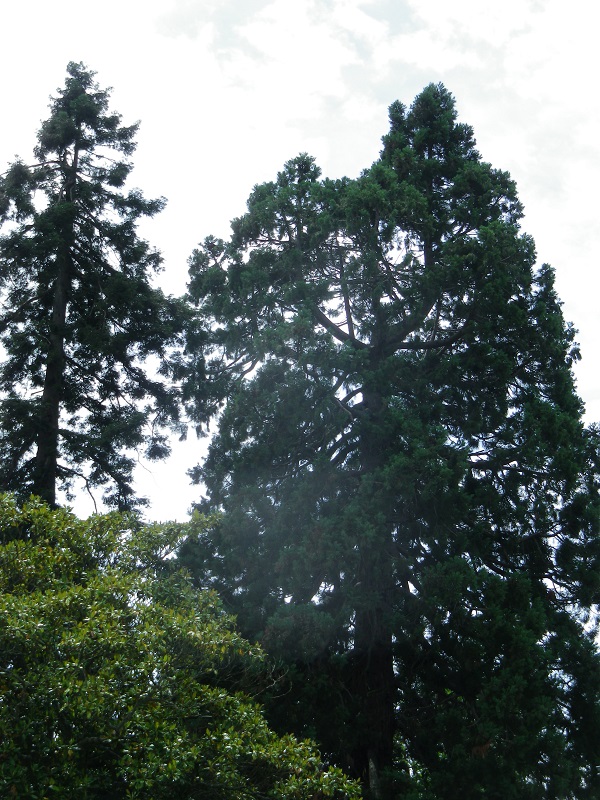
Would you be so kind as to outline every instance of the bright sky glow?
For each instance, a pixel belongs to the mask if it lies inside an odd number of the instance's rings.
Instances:
[[[473,126],[482,158],[513,175],[526,211],[523,227],[536,241],[540,262],[548,261],[557,269],[557,283],[566,317],[577,326],[584,360],[577,368],[578,389],[586,404],[588,421],[600,421],[600,377],[595,367],[600,339],[600,317],[598,313],[600,232],[596,194],[600,179],[600,119],[597,89],[600,62],[596,28],[589,20],[590,4],[581,0],[504,0],[503,4],[477,0],[170,0],[106,0],[101,4],[69,0],[21,0],[2,7],[3,46],[1,50],[3,124],[0,130],[0,170],[17,155],[29,161],[38,125],[47,113],[48,96],[63,84],[68,60],[81,61],[96,71],[101,87],[113,86],[112,105],[127,122],[142,121],[133,179],[148,197],[164,195],[170,200],[166,211],[143,227],[143,235],[164,253],[166,267],[160,283],[166,292],[182,293],[187,275],[186,260],[196,244],[208,234],[227,236],[230,219],[242,213],[253,184],[273,179],[285,161],[304,151],[315,156],[326,177],[355,176],[378,156],[381,136],[387,131],[387,106],[397,98],[408,105],[427,83],[442,81],[455,96],[460,118]],[[199,460],[204,444],[191,440],[165,465],[147,465],[140,473],[140,490],[152,498],[150,518],[185,518],[188,506],[200,491],[189,486],[185,471]]]

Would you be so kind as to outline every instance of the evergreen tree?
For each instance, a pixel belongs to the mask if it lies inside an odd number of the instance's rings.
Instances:
[[[166,368],[166,348],[177,334],[178,305],[151,286],[150,277],[161,265],[161,257],[135,232],[138,219],[160,212],[165,200],[146,200],[138,190],[125,191],[138,125],[122,126],[120,115],[108,112],[109,92],[98,88],[93,74],[81,64],[69,63],[67,82],[50,104],[51,115],[41,126],[32,167],[17,160],[0,179],[0,222],[4,223],[0,244],[0,328],[3,356],[0,368],[0,440],[2,448],[0,486],[26,494],[33,492],[55,506],[57,486],[69,487],[75,478],[82,478],[88,487],[107,486],[106,501],[123,509],[135,503],[131,483],[133,460],[127,452],[145,445],[147,457],[162,458],[169,452],[161,428],[178,414],[173,389],[141,368],[148,355],[156,357],[159,370]]]
[[[289,693],[272,704],[272,720],[314,734],[333,758],[363,780],[367,796],[447,800],[489,797],[519,800],[591,798],[599,793],[600,664],[595,643],[599,579],[597,431],[584,429],[570,367],[578,356],[573,329],[564,322],[549,266],[535,267],[534,241],[518,229],[522,211],[511,177],[480,160],[470,126],[458,123],[453,98],[442,85],[429,85],[409,109],[395,102],[379,160],[356,180],[323,180],[313,160],[304,154],[288,163],[275,181],[255,187],[229,241],[208,238],[190,259],[190,297],[197,307],[195,327],[189,331],[188,397],[199,427],[220,412],[218,431],[195,478],[206,485],[205,507],[226,512],[210,540],[189,541],[181,555],[190,566],[195,557],[234,611],[245,635],[258,638],[286,662]]]

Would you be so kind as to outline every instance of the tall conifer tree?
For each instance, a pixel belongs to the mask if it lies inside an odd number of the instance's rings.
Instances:
[[[32,492],[55,506],[58,486],[68,487],[76,477],[82,478],[88,487],[107,486],[106,501],[123,509],[136,503],[132,488],[133,449],[143,447],[150,458],[164,457],[168,451],[163,424],[178,417],[174,392],[163,380],[150,377],[141,365],[148,356],[157,356],[159,368],[165,368],[166,347],[176,338],[177,305],[150,284],[150,277],[161,265],[161,256],[136,234],[138,219],[156,214],[164,206],[164,200],[146,200],[138,190],[125,191],[138,125],[122,126],[120,115],[108,111],[109,92],[98,88],[93,75],[83,64],[69,63],[66,83],[50,104],[51,114],[39,130],[35,164],[14,163],[0,180],[0,219],[4,226],[0,242],[0,328],[3,350],[0,372],[0,443],[2,447],[0,486],[26,494]]]
[[[188,542],[183,559],[203,558],[247,635],[256,637],[288,663],[291,692],[272,705],[273,718],[316,736],[332,757],[363,779],[368,798],[563,800],[598,796],[599,772],[600,679],[594,610],[599,599],[598,446],[596,431],[584,429],[570,367],[578,356],[572,328],[564,323],[549,266],[535,267],[535,243],[518,229],[522,211],[511,177],[480,160],[470,126],[458,123],[453,98],[442,85],[430,85],[408,109],[395,102],[380,159],[357,180],[322,180],[313,160],[303,155],[289,162],[274,182],[256,186],[228,242],[208,238],[191,258],[190,296],[199,309],[188,347],[198,355],[191,363],[188,388],[200,426],[226,402],[206,461],[194,474],[207,488],[206,507],[226,512],[211,542]]]

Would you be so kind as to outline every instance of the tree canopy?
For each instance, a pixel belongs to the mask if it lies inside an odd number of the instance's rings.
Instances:
[[[115,513],[81,521],[65,510],[52,511],[38,500],[19,506],[11,496],[0,496],[0,790],[1,797],[60,798],[205,798],[209,800],[358,798],[358,788],[336,770],[324,767],[314,745],[271,733],[249,692],[263,688],[267,671],[263,654],[239,636],[214,593],[195,591],[186,575],[176,572],[168,558],[189,526],[167,525],[142,526],[136,518]],[[189,524],[202,530],[205,523],[198,519]]]
[[[597,430],[585,430],[570,368],[579,356],[572,326],[565,324],[549,265],[536,266],[534,241],[519,229],[522,208],[511,177],[481,160],[471,127],[458,121],[453,96],[441,85],[429,85],[409,108],[394,102],[380,158],[357,179],[327,180],[307,154],[289,161],[274,181],[253,188],[245,215],[233,221],[230,240],[207,238],[190,259],[189,298],[198,311],[188,334],[187,401],[198,427],[218,417],[218,431],[194,477],[207,487],[201,508],[226,512],[211,537],[188,542],[181,556],[217,587],[247,636],[259,639],[286,663],[291,692],[270,709],[273,721],[313,732],[333,759],[362,779],[369,797],[469,800],[485,796],[526,800],[595,797],[599,789],[600,670],[596,645],[599,574]]]
[[[571,368],[579,357],[574,328],[564,320],[550,265],[537,265],[534,241],[521,231],[522,208],[512,177],[481,160],[471,127],[459,121],[453,97],[442,84],[427,86],[410,107],[394,102],[379,158],[356,179],[327,179],[307,153],[288,161],[274,181],[255,186],[227,241],[208,236],[192,255],[187,297],[170,299],[152,284],[162,256],[138,235],[137,224],[165,205],[129,187],[137,125],[125,126],[85,65],[72,63],[39,131],[34,163],[15,162],[0,178],[0,489],[0,532],[0,793],[9,797],[170,798],[352,798],[361,792],[340,770],[360,780],[366,800],[481,800],[595,800],[600,791],[599,519],[600,433],[584,426]],[[127,511],[144,502],[133,493],[132,473],[136,451],[158,459],[169,454],[168,428],[186,433],[179,403],[200,434],[217,421],[206,460],[191,472],[206,492],[190,524],[149,526],[121,512],[82,521],[58,507],[61,489],[104,487],[107,504]],[[260,690],[267,722],[253,698]]]
[[[153,375],[166,369],[168,347],[175,342],[183,313],[182,306],[151,285],[150,278],[160,267],[161,255],[136,234],[137,221],[162,210],[164,199],[146,200],[138,189],[126,189],[138,125],[123,126],[120,115],[109,111],[109,92],[98,87],[93,73],[81,64],[69,63],[66,83],[50,103],[50,115],[39,130],[34,165],[16,161],[0,179],[0,334],[3,351],[0,363],[0,441],[3,457],[0,467],[0,486],[26,495],[31,491],[55,505],[57,487],[67,488],[78,478],[88,487],[106,486],[105,501],[124,510],[136,504],[132,486],[133,450],[142,448],[148,458],[162,458],[170,452],[163,425],[178,418],[174,386]],[[149,369],[142,366],[149,355],[154,359]]]

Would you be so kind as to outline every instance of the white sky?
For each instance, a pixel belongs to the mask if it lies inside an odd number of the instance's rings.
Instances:
[[[455,96],[460,119],[472,125],[482,157],[515,178],[526,213],[523,229],[534,236],[540,261],[554,265],[565,314],[578,328],[583,357],[576,374],[589,421],[600,421],[600,378],[595,366],[600,338],[600,317],[595,309],[600,288],[597,188],[600,184],[599,48],[589,0],[452,0],[104,0],[101,4],[76,0],[5,0],[0,7],[3,124],[0,128],[0,170],[17,155],[29,160],[39,124],[47,115],[48,96],[64,83],[67,61],[82,61],[95,70],[101,87],[114,86],[112,107],[129,123],[142,120],[133,181],[149,197],[163,195],[170,200],[166,212],[144,226],[143,235],[164,253],[166,267],[160,283],[165,291],[179,295],[185,288],[188,255],[207,234],[227,236],[230,219],[244,212],[246,199],[254,184],[273,179],[285,161],[305,150],[315,156],[326,177],[355,176],[377,158],[390,104],[397,98],[408,105],[427,83],[442,81]],[[204,444],[191,440],[168,463],[141,470],[140,491],[153,499],[149,518],[183,518],[200,489],[190,486],[185,470],[198,462]],[[83,501],[75,509],[85,514],[89,509]]]

